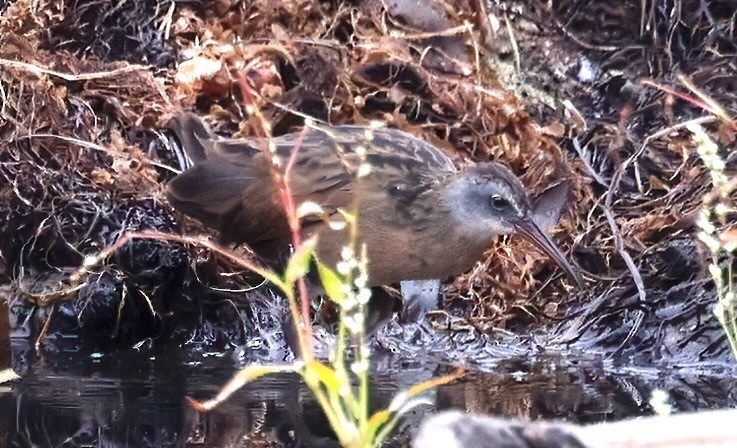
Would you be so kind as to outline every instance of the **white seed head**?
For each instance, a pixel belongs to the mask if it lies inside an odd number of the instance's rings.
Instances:
[[[356,297],[357,302],[361,305],[367,305],[371,297],[371,290],[367,288],[362,288],[359,292]]]
[[[736,295],[733,291],[727,291],[724,295],[722,302],[726,303],[731,305],[735,303],[735,299]]]
[[[703,232],[699,232],[697,236],[698,236],[699,240],[703,242],[712,253],[716,253],[720,251],[721,244],[719,240],[709,233]]]
[[[310,215],[324,215],[325,213],[321,206],[316,203],[312,201],[308,201],[301,203],[298,207],[296,211],[297,218],[303,218]]]
[[[371,165],[367,164],[368,163],[364,163],[360,165],[357,173],[357,177],[361,178],[366,176],[371,173]]]
[[[350,334],[360,334],[361,330],[361,323],[357,320],[355,315],[345,315],[343,321],[346,328]]]
[[[649,403],[653,409],[656,414],[662,416],[671,414],[673,410],[670,404],[668,403],[669,397],[668,393],[664,390],[660,389],[655,389],[652,393]]]
[[[700,231],[702,232],[698,232],[697,236],[700,241],[702,241],[712,253],[719,253],[721,246],[721,241],[712,233],[708,233],[704,231]]]
[[[354,285],[358,288],[363,288],[367,286],[368,280],[366,273],[361,269],[360,268],[361,273],[354,279]]]
[[[721,324],[724,325],[725,319],[725,307],[722,301],[718,301],[714,306],[713,312],[716,317]]]
[[[719,288],[720,284],[721,286],[722,271],[720,267],[716,264],[710,264],[708,268],[710,274]]]
[[[714,206],[714,212],[717,216],[722,217],[724,217],[733,211],[726,204],[722,203],[719,203]]]
[[[350,272],[350,264],[345,261],[341,261],[336,264],[336,269],[338,273],[344,276],[348,275]]]
[[[350,367],[352,372],[357,375],[360,375],[366,372],[369,368],[368,363],[366,359],[362,359],[361,361],[357,361],[353,363],[352,363]]]
[[[329,220],[328,223],[329,227],[333,230],[338,231],[343,230],[347,227],[347,223],[344,221],[333,220]]]
[[[699,214],[699,218],[697,223],[699,227],[700,227],[702,231],[707,233],[712,234],[716,232],[716,228],[714,224],[710,220],[711,215],[711,211],[707,208],[703,208]]]
[[[341,259],[344,260],[350,260],[354,258],[354,254],[352,249],[350,247],[346,246],[342,248],[341,253]]]

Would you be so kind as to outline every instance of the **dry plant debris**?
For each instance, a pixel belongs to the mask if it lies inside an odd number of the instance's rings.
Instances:
[[[645,79],[693,97],[700,97],[675,76],[680,73],[731,117],[735,110],[735,15],[721,1],[675,0],[640,10],[641,1],[612,5],[601,2],[501,2],[425,0],[419,2],[376,0],[337,1],[165,2],[153,0],[77,0],[63,5],[18,0],[6,7],[0,19],[0,174],[2,279],[14,287],[16,299],[28,299],[40,290],[58,290],[59,275],[78,267],[86,255],[111,244],[125,232],[143,229],[205,231],[177,216],[163,200],[162,185],[180,165],[160,128],[180,109],[194,109],[224,134],[251,135],[254,131],[242,104],[238,82],[247,82],[259,95],[255,101],[277,135],[291,130],[309,116],[334,124],[382,120],[442,146],[461,163],[492,159],[506,162],[534,193],[558,178],[572,181],[574,201],[555,235],[589,274],[593,287],[572,293],[553,273],[550,262],[516,239],[497,244],[487,260],[446,288],[446,311],[467,318],[480,330],[556,322],[571,314],[580,318],[560,331],[573,341],[595,328],[608,335],[614,327],[626,329],[626,336],[612,336],[614,348],[631,339],[658,303],[680,286],[699,293],[707,286],[695,277],[693,217],[710,186],[682,123],[712,113],[641,81]],[[78,318],[96,293],[106,295],[113,310],[125,296],[137,317],[154,322],[204,290],[224,310],[237,294],[217,294],[203,285],[236,289],[248,283],[248,274],[221,276],[224,263],[195,248],[143,241],[132,243],[75,296],[57,306]],[[707,123],[727,152],[735,146],[734,125],[717,118]],[[688,260],[688,269],[673,263],[672,251]],[[665,263],[675,279],[661,275],[657,264]],[[518,68],[504,72],[505,61]]]

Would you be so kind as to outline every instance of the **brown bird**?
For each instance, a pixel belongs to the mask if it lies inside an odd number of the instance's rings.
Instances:
[[[283,170],[293,151],[298,150],[288,178],[295,204],[308,201],[319,205],[325,214],[338,217],[337,209],[357,210],[358,238],[367,247],[369,286],[388,285],[407,281],[442,279],[468,270],[480,259],[498,235],[518,233],[528,238],[577,281],[578,276],[565,257],[536,222],[535,211],[521,182],[510,170],[497,163],[483,163],[459,170],[441,150],[405,132],[393,129],[343,125],[343,126],[311,128],[306,131],[272,138],[279,169]],[[173,206],[208,226],[219,229],[223,243],[245,243],[268,262],[279,265],[290,252],[291,236],[273,172],[275,165],[259,139],[229,139],[213,136],[203,122],[193,114],[185,113],[173,119],[170,125],[194,165],[169,183],[168,198]],[[332,229],[323,219],[307,219],[302,222],[303,237],[318,236],[317,253],[322,262],[333,266],[339,261],[341,249],[348,244],[348,231]],[[417,313],[431,307],[426,298]]]

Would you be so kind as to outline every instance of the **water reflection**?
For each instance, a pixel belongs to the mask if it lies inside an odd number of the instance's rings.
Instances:
[[[0,396],[0,442],[9,447],[39,446],[168,447],[224,447],[293,446],[324,447],[337,446],[325,421],[309,393],[293,375],[273,376],[247,386],[213,412],[199,415],[186,404],[184,397],[209,398],[228,380],[244,357],[230,354],[207,355],[176,350],[133,349],[104,354],[57,351],[51,355],[37,356],[26,345],[13,346],[13,363],[25,375]],[[390,446],[404,446],[425,414],[435,409],[455,408],[503,416],[537,419],[561,418],[573,422],[594,422],[650,414],[648,400],[653,388],[660,387],[671,392],[673,407],[682,410],[734,406],[737,400],[731,392],[737,385],[730,372],[684,367],[678,370],[657,370],[617,369],[596,358],[576,359],[569,357],[536,355],[497,361],[492,372],[469,374],[463,381],[439,388],[428,396],[433,405],[418,409],[403,422]],[[373,406],[385,406],[398,389],[448,371],[427,363],[405,364],[373,376]]]

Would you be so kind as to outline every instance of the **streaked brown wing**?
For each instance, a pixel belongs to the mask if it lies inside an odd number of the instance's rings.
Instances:
[[[442,151],[423,141],[401,131],[389,129],[370,129],[360,126],[321,127],[272,139],[281,170],[285,168],[294,150],[298,150],[288,178],[295,204],[312,200],[331,215],[339,208],[349,209],[358,190],[378,214],[396,209],[398,213],[390,213],[397,225],[412,221],[421,224],[423,215],[431,215],[431,210],[423,210],[418,199],[435,183],[439,173],[456,171],[452,162]],[[198,118],[186,113],[182,118],[173,121],[172,127],[195,163],[194,167],[181,174],[170,183],[169,196],[175,207],[211,226],[219,228],[224,242],[244,242],[256,250],[288,245],[289,233],[282,204],[272,172],[273,168],[271,156],[263,150],[268,143],[255,139],[227,139],[214,137]],[[363,160],[371,166],[370,174],[357,180],[356,175]]]
[[[387,128],[374,129],[358,126],[339,126],[328,128],[310,129],[305,135],[291,134],[275,138],[277,152],[281,158],[288,158],[296,146],[300,148],[290,177],[294,197],[300,201],[309,200],[318,204],[330,214],[336,209],[350,207],[356,193],[360,194],[359,201],[384,202],[385,211],[392,207],[399,211],[398,220],[409,219],[423,213],[414,202],[444,177],[443,173],[453,173],[456,169],[450,158],[437,148],[404,132]],[[361,178],[356,177],[361,163],[366,163],[372,167],[369,174]]]

